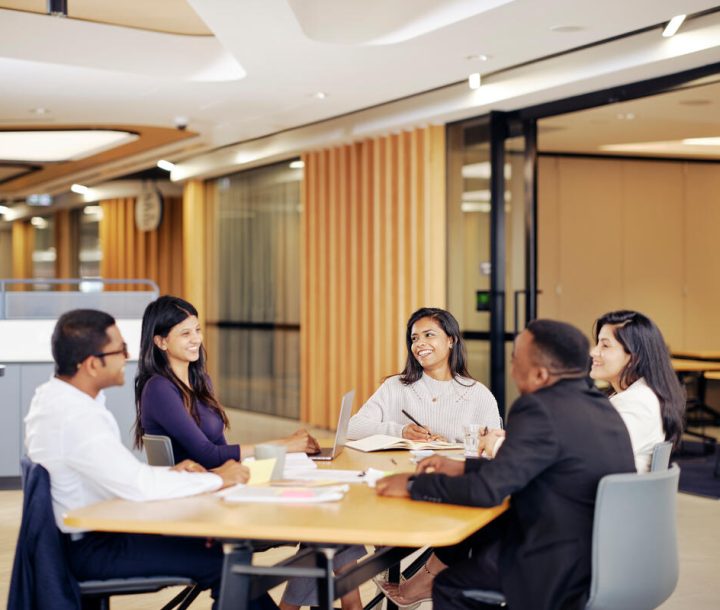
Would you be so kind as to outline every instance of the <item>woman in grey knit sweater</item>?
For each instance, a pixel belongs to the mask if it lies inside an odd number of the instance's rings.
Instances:
[[[406,336],[407,358],[404,370],[398,375],[388,377],[378,389],[350,421],[347,438],[358,439],[375,434],[383,434],[417,440],[442,439],[452,442],[463,442],[463,424],[477,423],[490,428],[501,428],[501,422],[495,398],[483,384],[471,378],[467,370],[465,346],[456,319],[447,311],[435,308],[421,308],[412,314],[407,324]],[[404,411],[423,426],[415,424]]]

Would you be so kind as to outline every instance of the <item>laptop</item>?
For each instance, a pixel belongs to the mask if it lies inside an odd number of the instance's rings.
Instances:
[[[352,407],[355,391],[352,390],[343,396],[337,425],[335,441],[333,447],[327,447],[321,448],[320,453],[308,456],[312,459],[320,461],[328,461],[332,460],[340,454],[345,445],[349,421],[352,414]]]

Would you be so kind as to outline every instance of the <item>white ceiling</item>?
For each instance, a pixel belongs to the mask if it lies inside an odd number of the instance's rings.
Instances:
[[[403,0],[187,0],[214,36],[185,36],[0,9],[0,128],[96,124],[173,126],[178,117],[186,117],[189,129],[199,133],[203,148],[211,149],[334,117],[464,80],[470,72],[493,73],[518,64],[664,22],[679,12],[693,13],[714,7],[712,0]],[[577,31],[557,32],[557,26],[578,26]],[[480,54],[489,55],[487,62],[467,58]],[[38,106],[48,110],[44,115],[32,113]],[[313,96],[320,90],[328,95],[324,100]]]

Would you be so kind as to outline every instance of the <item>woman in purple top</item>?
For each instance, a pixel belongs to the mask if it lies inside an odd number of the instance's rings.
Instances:
[[[135,446],[141,449],[143,433],[167,435],[171,439],[175,460],[191,459],[207,469],[216,467],[231,459],[240,460],[241,446],[227,444],[223,431],[228,425],[228,418],[214,394],[205,363],[206,357],[196,309],[188,302],[174,296],[162,296],[147,306],[142,321],[140,354],[135,382],[136,417],[135,428]],[[296,578],[289,581],[280,606],[281,610],[294,610],[304,605],[312,605],[317,597],[315,579]],[[286,445],[288,452],[318,453],[318,442],[302,428],[288,438],[268,442]],[[365,553],[364,547],[353,546],[335,556],[335,568],[347,569]],[[360,610],[362,605],[358,590],[352,590],[341,599],[344,610]],[[254,454],[254,446],[243,446],[242,457]]]
[[[136,414],[134,446],[141,448],[143,434],[161,434],[171,438],[175,460],[191,459],[207,469],[219,466],[230,459],[239,460],[241,456],[240,445],[228,445],[223,432],[228,425],[228,418],[214,394],[206,366],[206,356],[196,309],[188,302],[174,296],[163,296],[148,305],[143,315],[140,352],[135,385]],[[289,437],[268,442],[286,445],[287,451],[315,453],[319,450],[317,441],[302,428]],[[242,457],[254,454],[254,446],[243,446]]]

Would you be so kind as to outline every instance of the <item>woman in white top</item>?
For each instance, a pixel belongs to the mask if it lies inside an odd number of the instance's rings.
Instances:
[[[653,448],[657,443],[669,440],[676,444],[681,436],[685,399],[683,390],[671,365],[669,353],[660,330],[649,318],[637,312],[621,310],[605,314],[594,323],[593,332],[596,344],[591,351],[592,365],[590,375],[593,379],[605,381],[613,388],[610,400],[625,422],[630,435],[638,472],[649,472]]]
[[[383,434],[415,440],[443,439],[452,442],[463,442],[463,424],[476,423],[493,428],[501,427],[501,423],[496,400],[485,386],[471,378],[467,370],[465,348],[457,321],[448,311],[435,308],[422,308],[413,313],[408,321],[406,334],[407,358],[405,368],[400,374],[389,377],[350,420],[347,438],[360,439],[375,434]]]

